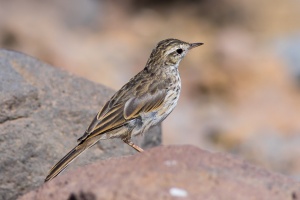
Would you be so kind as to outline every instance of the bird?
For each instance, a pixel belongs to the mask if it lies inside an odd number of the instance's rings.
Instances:
[[[143,152],[143,149],[132,142],[131,137],[142,134],[147,131],[150,127],[154,126],[160,123],[172,112],[176,105],[180,95],[181,87],[181,81],[178,69],[179,64],[190,50],[204,44],[202,43],[190,43],[171,38],[160,41],[152,51],[148,60],[144,68],[111,97],[97,114],[82,136],[78,140],[78,144],[56,164],[50,170],[44,182],[54,179],[60,173],[75,159],[83,152],[92,146],[100,140],[115,138],[119,138],[138,152]]]

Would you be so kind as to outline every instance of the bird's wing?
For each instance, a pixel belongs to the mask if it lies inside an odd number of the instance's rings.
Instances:
[[[140,96],[131,98],[125,103],[123,115],[125,119],[129,120],[138,117],[141,113],[145,113],[154,111],[158,109],[160,107],[164,100],[166,96],[166,90],[157,90],[154,94],[146,93]]]
[[[115,129],[121,127],[129,121],[137,117],[142,113],[147,112],[151,112],[159,109],[167,94],[167,89],[168,81],[161,80],[154,82],[150,80],[143,80],[143,84],[130,85],[130,82],[122,88],[105,104],[101,111],[97,114],[88,128],[86,132],[78,141],[81,142],[85,140]],[[125,89],[132,85],[131,90]]]

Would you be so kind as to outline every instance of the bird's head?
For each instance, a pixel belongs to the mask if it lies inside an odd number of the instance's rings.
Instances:
[[[157,45],[153,50],[148,61],[146,66],[150,68],[164,67],[169,66],[178,66],[181,60],[184,58],[188,51],[203,44],[204,43],[189,43],[176,39],[165,39],[167,40],[160,41]]]

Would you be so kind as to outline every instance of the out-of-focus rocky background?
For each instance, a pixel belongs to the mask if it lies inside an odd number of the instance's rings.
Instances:
[[[183,85],[182,96],[176,109],[163,125],[163,144],[192,144],[210,151],[221,151],[234,153],[253,163],[300,180],[300,47],[300,1],[289,0],[281,1],[277,0],[251,1],[226,0],[222,1],[198,0],[181,1],[133,0],[122,1],[88,0],[8,1],[0,0],[0,47],[20,51],[38,58],[53,65],[93,81],[98,82],[117,90],[136,73],[143,68],[152,49],[159,40],[172,37],[191,42],[204,42],[205,45],[192,51],[182,63],[180,68]]]

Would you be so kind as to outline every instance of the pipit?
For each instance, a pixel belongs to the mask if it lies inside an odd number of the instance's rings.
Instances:
[[[118,91],[117,91],[98,113],[93,120],[82,137],[78,139],[78,145],[74,148],[55,165],[53,166],[44,182],[51,180],[61,172],[76,158],[84,151],[100,140],[115,138],[119,138],[140,153],[144,150],[131,141],[131,137],[143,133],[153,126],[163,121],[174,109],[178,101],[181,89],[181,81],[178,69],[180,61],[184,58],[188,51],[195,47],[202,45],[204,43],[189,43],[181,41],[177,39],[167,39],[158,43],[152,52],[143,70],[136,75]]]

